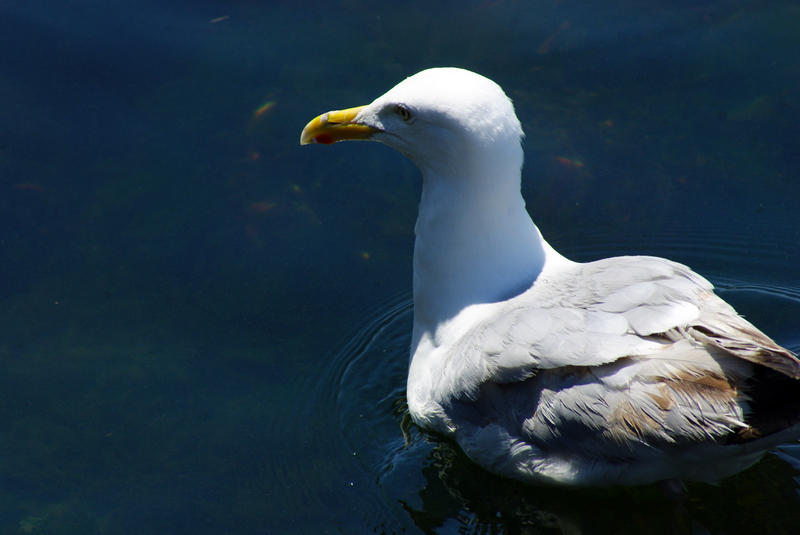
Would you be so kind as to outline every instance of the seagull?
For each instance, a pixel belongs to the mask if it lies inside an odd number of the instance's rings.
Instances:
[[[652,256],[620,256],[584,263],[568,260],[547,243],[531,218],[521,194],[522,129],[510,99],[493,80],[459,68],[431,68],[407,78],[368,105],[324,113],[308,123],[301,135],[300,144],[328,144],[345,140],[374,140],[392,147],[410,159],[421,170],[423,185],[416,224],[413,264],[414,316],[406,394],[409,414],[417,426],[454,440],[470,459],[490,472],[526,482],[571,485],[632,485],[689,480],[715,482],[755,464],[767,451],[800,435],[800,360],[744,319],[714,292],[711,283],[682,264]]]

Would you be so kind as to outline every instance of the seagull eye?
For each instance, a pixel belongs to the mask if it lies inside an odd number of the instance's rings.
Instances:
[[[409,121],[411,118],[411,114],[409,110],[405,107],[401,105],[396,105],[395,108],[395,112],[401,117],[403,121]]]

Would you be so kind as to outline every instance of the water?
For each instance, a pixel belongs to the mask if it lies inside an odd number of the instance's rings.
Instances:
[[[800,195],[798,9],[792,1],[628,2],[593,7],[555,0],[384,4],[361,2],[29,2],[0,0],[0,422],[0,533],[642,533],[798,532],[798,470],[774,455],[716,487],[691,484],[685,503],[670,502],[657,488],[572,491],[523,487],[488,475],[445,442],[405,425],[402,414],[410,319],[411,251],[419,183],[414,167],[387,148],[367,143],[301,148],[296,144],[303,124],[322,111],[369,102],[408,74],[433,65],[465,66],[499,81],[513,99],[527,135],[524,191],[530,211],[551,243],[570,258],[588,260],[616,254],[657,254],[687,263],[718,285],[721,295],[780,343],[800,352],[800,231],[796,214]]]

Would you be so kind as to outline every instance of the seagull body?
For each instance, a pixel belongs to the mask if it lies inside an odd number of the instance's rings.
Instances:
[[[354,139],[372,139],[393,147],[411,159],[422,171],[423,189],[415,231],[414,266],[414,320],[407,390],[408,411],[419,426],[452,438],[473,461],[495,473],[524,481],[587,485],[610,484],[641,484],[670,479],[715,481],[752,465],[770,448],[800,435],[800,360],[755,328],[713,292],[712,284],[685,266],[657,257],[627,256],[580,264],[564,258],[545,241],[526,209],[520,191],[523,133],[510,100],[492,80],[462,69],[436,67],[409,77],[367,106],[329,112],[311,121],[302,132],[301,143],[326,143]]]

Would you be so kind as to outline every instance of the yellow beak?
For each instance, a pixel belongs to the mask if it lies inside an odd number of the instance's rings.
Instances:
[[[340,141],[369,139],[372,135],[381,130],[365,125],[352,122],[358,114],[365,106],[360,106],[352,108],[327,112],[315,118],[306,125],[301,134],[300,144],[304,145],[312,143],[330,144]]]

